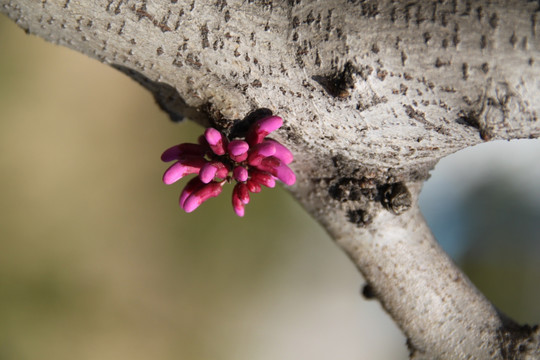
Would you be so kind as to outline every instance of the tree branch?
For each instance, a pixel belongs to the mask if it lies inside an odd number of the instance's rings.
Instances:
[[[320,209],[320,203],[327,203],[330,208],[339,209],[331,214],[325,211],[319,212],[319,220],[338,244],[350,257],[364,276],[369,286],[367,297],[376,297],[401,328],[407,337],[412,359],[463,359],[526,358],[525,353],[534,358],[538,353],[539,328],[520,327],[498,312],[453,263],[439,246],[429,230],[417,206],[399,216],[387,211],[379,211],[368,226],[354,224],[347,220],[347,206],[341,206],[328,196],[323,185],[318,191],[300,197],[309,199],[309,209]],[[415,198],[420,193],[420,183],[408,187]],[[523,357],[518,356],[522,351]]]
[[[438,247],[416,206],[418,193],[432,166],[443,156],[490,139],[536,138],[540,135],[538,86],[539,6],[537,2],[492,1],[488,2],[458,1],[439,2],[347,1],[312,2],[304,0],[251,2],[216,0],[173,1],[165,4],[143,0],[109,0],[102,2],[0,0],[0,9],[26,31],[84,53],[131,76],[154,94],[159,105],[176,121],[186,117],[228,132],[251,111],[266,107],[287,121],[276,137],[296,153],[294,168],[299,182],[290,190],[311,214],[318,219],[364,274],[372,292],[407,335],[412,359],[461,358],[522,359],[540,357],[538,328],[520,327],[500,315]]]

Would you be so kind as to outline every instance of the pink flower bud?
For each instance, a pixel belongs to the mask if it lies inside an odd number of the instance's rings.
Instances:
[[[216,177],[222,179],[226,178],[227,174],[228,174],[229,170],[223,163],[216,161],[212,162],[208,162],[203,165],[199,173],[199,177],[203,183],[208,183]]]
[[[283,123],[283,119],[277,116],[271,116],[264,118],[257,121],[251,126],[246,137],[246,141],[252,146],[256,144],[261,143],[266,136],[280,127]]]
[[[246,181],[246,185],[247,185],[249,191],[252,193],[257,193],[261,192],[262,188],[261,188],[260,184],[250,179]]]
[[[175,163],[166,170],[163,176],[163,182],[168,185],[172,184],[188,174],[199,173],[200,169],[206,162],[205,158],[200,157],[186,156]]]
[[[245,206],[235,193],[233,191],[232,200],[233,210],[234,210],[236,214],[240,217],[243,217],[245,212],[244,206]]]
[[[235,156],[237,156],[241,155],[245,153],[249,150],[249,146],[247,142],[240,140],[234,140],[229,143],[228,148],[229,153]]]
[[[200,188],[205,185],[202,181],[200,181],[199,177],[195,177],[189,181],[184,188],[180,196],[179,200],[179,204],[182,209],[184,208],[184,204],[187,198],[194,192]]]
[[[213,180],[215,176],[217,171],[217,167],[213,166],[213,164],[211,163],[205,163],[201,168],[199,173],[199,177],[202,182],[206,184]]]
[[[212,197],[217,197],[221,193],[222,189],[222,183],[214,182],[208,183],[210,184],[205,184],[201,187],[196,190],[190,194],[185,201],[183,205],[183,209],[188,213],[194,211],[198,207],[205,201]]]
[[[182,144],[176,145],[166,150],[161,156],[161,161],[167,162],[180,159],[181,156],[186,155],[199,156],[203,157],[208,148],[198,144],[184,143]]]
[[[215,176],[220,179],[226,179],[230,170],[230,169],[222,163],[220,162],[213,163],[217,168],[218,169]]]
[[[263,185],[270,188],[274,188],[275,186],[275,181],[274,177],[270,174],[269,173],[260,171],[252,170],[251,175],[251,180],[256,182],[261,185]]]
[[[261,164],[257,166],[258,169],[269,172],[272,175],[276,177],[281,181],[287,185],[292,185],[295,183],[296,179],[294,172],[286,165],[278,159],[274,157],[270,157],[262,160]]]
[[[271,156],[275,154],[276,148],[274,144],[270,142],[264,142],[253,146],[248,157],[248,164],[253,165],[251,166],[256,166],[261,163],[262,159]]]
[[[204,135],[206,140],[210,146],[214,146],[218,144],[222,139],[222,134],[217,130],[213,128],[208,128],[207,130],[206,128]]]
[[[247,180],[248,178],[248,171],[245,167],[241,166],[238,166],[234,168],[233,172],[233,176],[236,181],[243,182]]]
[[[212,150],[216,155],[223,155],[226,153],[225,149],[227,144],[227,140],[223,134],[217,130],[213,128],[208,128],[205,132],[205,138],[208,144]]]
[[[245,141],[239,140],[234,140],[229,143],[228,147],[228,151],[231,158],[233,160],[237,162],[242,162],[246,160],[248,155],[249,146]]]
[[[278,142],[272,139],[265,139],[264,143],[268,142],[272,143],[275,147],[276,150],[273,156],[279,159],[285,164],[289,164],[293,161],[294,157],[291,151],[285,147],[285,146]]]
[[[234,188],[233,192],[243,204],[248,204],[250,200],[249,191],[247,185],[243,183],[237,183]]]

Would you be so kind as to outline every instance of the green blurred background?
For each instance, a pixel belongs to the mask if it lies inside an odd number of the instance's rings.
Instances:
[[[164,186],[160,176],[167,166],[159,161],[160,153],[169,146],[196,139],[202,129],[189,121],[175,125],[158,109],[149,93],[124,75],[85,56],[25,34],[5,17],[0,15],[0,304],[0,360],[125,359],[258,359],[407,359],[405,340],[377,302],[364,300],[359,294],[363,281],[353,266],[316,223],[281,188],[257,194],[247,208],[245,219],[238,219],[232,211],[228,193],[210,201],[192,214],[184,214],[176,203],[182,184]],[[455,197],[446,183],[436,185],[437,171],[423,194],[428,219],[446,248],[497,305],[522,321],[540,322],[538,285],[540,281],[539,246],[540,201],[521,210],[529,214],[526,225],[518,224],[520,241],[515,241],[514,223],[505,209],[517,214],[516,207],[487,202],[491,214],[473,207],[493,198],[493,194],[468,188]],[[493,240],[502,233],[493,226],[497,216],[505,218],[512,240]],[[495,193],[506,195],[501,189],[512,190],[512,181],[492,181]],[[484,221],[492,232],[488,237],[480,225]],[[511,250],[518,254],[505,263]],[[516,196],[506,196],[510,201],[516,203]],[[487,215],[477,220],[478,213]]]

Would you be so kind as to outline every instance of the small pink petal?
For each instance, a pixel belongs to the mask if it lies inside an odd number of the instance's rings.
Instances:
[[[180,196],[179,200],[179,204],[182,209],[184,208],[184,204],[186,200],[192,193],[200,188],[205,185],[205,184],[200,181],[199,177],[195,177],[189,181],[184,188]]]
[[[165,172],[163,176],[163,182],[168,185],[172,184],[188,174],[199,173],[200,169],[206,162],[205,158],[199,157],[186,157],[181,159],[168,168]]]
[[[232,140],[228,145],[228,152],[232,155],[237,156],[241,155],[245,153],[249,150],[249,146],[247,142],[240,140]]]
[[[244,206],[245,206],[239,198],[233,192],[232,198],[232,202],[233,208],[235,212],[239,217],[243,217],[245,212]]]
[[[292,185],[295,183],[296,179],[294,172],[286,165],[278,159],[274,157],[270,157],[262,160],[261,164],[257,166],[258,169],[269,172],[272,175],[276,177],[281,181],[287,185]]]
[[[247,142],[251,145],[254,145],[262,142],[265,137],[270,133],[281,127],[283,123],[283,119],[277,116],[270,116],[265,118],[264,118],[257,121],[251,126],[246,137]]]
[[[275,186],[275,181],[274,177],[270,174],[266,172],[264,172],[252,170],[251,173],[251,179],[261,185],[263,185],[270,188],[274,188]]]
[[[248,171],[245,167],[241,166],[238,166],[234,168],[233,172],[233,176],[236,181],[244,182],[245,181],[248,179]]]
[[[161,156],[161,161],[167,162],[180,159],[181,156],[184,155],[203,156],[208,149],[203,146],[198,144],[186,143],[176,145],[166,150]]]
[[[253,146],[248,157],[248,163],[253,166],[256,166],[261,163],[262,159],[271,156],[275,154],[276,148],[274,144],[270,142],[264,142]]]
[[[275,154],[273,154],[273,156],[281,160],[284,164],[289,164],[293,161],[294,157],[291,151],[283,145],[280,143],[272,139],[266,139],[263,143],[269,142],[273,144],[274,145],[276,149]]]
[[[222,189],[222,183],[213,182],[204,185],[193,192],[185,201],[183,205],[184,210],[189,213],[193,211],[201,205],[205,201],[212,197],[217,197],[221,193]]]
[[[260,184],[250,179],[246,181],[246,185],[247,185],[249,191],[253,193],[258,193],[262,191]]]
[[[208,128],[205,132],[204,136],[209,145],[213,152],[217,155],[224,155],[226,151],[225,150],[227,140],[223,134],[217,130],[213,128]]]

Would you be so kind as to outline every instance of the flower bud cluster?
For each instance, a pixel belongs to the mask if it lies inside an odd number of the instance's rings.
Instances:
[[[245,138],[229,141],[225,135],[213,128],[206,129],[204,135],[199,138],[198,144],[188,143],[179,144],[168,149],[162,154],[161,158],[163,162],[177,161],[166,170],[163,176],[163,182],[168,185],[174,183],[189,174],[197,174],[184,188],[180,196],[180,207],[188,213],[193,211],[205,201],[220,194],[225,183],[235,181],[232,197],[233,209],[238,216],[244,216],[244,207],[250,202],[250,193],[257,193],[261,191],[261,186],[274,188],[276,179],[288,185],[294,184],[296,180],[295,174],[288,166],[293,160],[293,155],[285,146],[276,141],[265,137],[282,126],[284,120],[277,116],[268,116],[257,121],[250,127]]]

